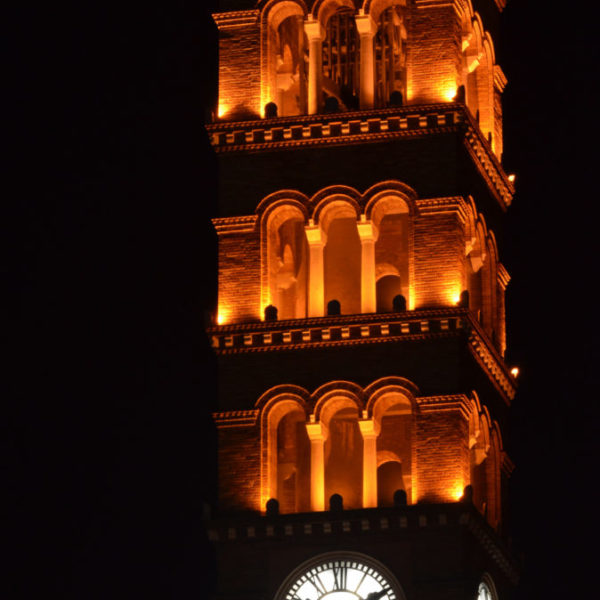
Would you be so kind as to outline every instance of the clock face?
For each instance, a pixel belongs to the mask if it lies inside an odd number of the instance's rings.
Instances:
[[[300,571],[278,597],[282,600],[400,600],[387,578],[373,565],[367,564],[359,558],[349,557],[325,558]]]

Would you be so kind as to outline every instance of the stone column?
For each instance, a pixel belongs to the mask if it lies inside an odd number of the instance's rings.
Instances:
[[[366,221],[364,215],[361,215],[361,221],[357,225],[358,232],[361,243],[361,313],[367,313],[376,312],[376,284],[375,261],[375,243],[379,233],[371,221]]]
[[[323,250],[325,242],[325,237],[322,231],[318,225],[315,226],[313,220],[311,219],[308,226],[304,227],[309,247],[309,279],[308,302],[308,317],[318,317],[324,315],[324,271]]]
[[[369,109],[374,107],[375,89],[375,66],[373,40],[377,28],[370,15],[360,15],[355,17],[357,29],[360,36],[360,109]]]
[[[377,453],[376,442],[378,432],[373,419],[359,421],[359,426],[363,439],[363,508],[377,507],[378,494],[377,485]]]
[[[308,84],[308,114],[314,114],[319,113],[321,93],[322,46],[322,41],[324,38],[324,30],[319,21],[315,20],[309,20],[304,22],[304,29],[308,39],[309,55]]]
[[[310,422],[306,425],[307,433],[310,440],[311,448],[311,465],[310,502],[312,511],[325,511],[325,484],[324,461],[324,444],[327,436],[321,423]]]

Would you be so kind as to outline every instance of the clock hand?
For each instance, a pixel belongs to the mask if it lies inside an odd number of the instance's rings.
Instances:
[[[384,596],[388,593],[389,589],[383,589],[377,592],[375,592],[369,593],[366,599],[364,600],[378,600]]]

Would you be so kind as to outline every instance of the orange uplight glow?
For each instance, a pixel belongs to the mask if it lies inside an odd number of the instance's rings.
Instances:
[[[510,371],[512,376],[515,378],[517,378],[519,374],[519,368],[517,367],[513,367]]]
[[[218,106],[218,109],[217,114],[218,118],[221,118],[229,112],[230,108],[231,107],[227,104],[228,103],[220,102]]]
[[[514,183],[516,178],[516,175],[514,174],[509,174],[508,176],[508,180],[512,183]]]
[[[457,94],[458,90],[456,86],[454,85],[450,85],[443,90],[443,95],[446,100],[446,101],[451,102],[455,101]]]
[[[452,500],[459,501],[463,497],[464,489],[462,485],[460,484],[456,484],[449,490],[450,496],[454,499]]]
[[[227,323],[229,319],[229,315],[224,311],[219,310],[218,314],[217,315],[217,323],[218,325],[222,325]]]

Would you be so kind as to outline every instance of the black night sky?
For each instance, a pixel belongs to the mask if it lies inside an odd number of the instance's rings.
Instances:
[[[7,453],[18,467],[4,482],[12,507],[7,514],[11,540],[6,566],[13,577],[4,598],[30,598],[39,593],[65,598],[210,598],[214,561],[203,530],[203,505],[215,503],[214,433],[209,414],[214,407],[214,365],[203,331],[207,313],[215,306],[215,238],[208,219],[215,213],[215,166],[202,124],[216,98],[216,33],[208,13],[212,3],[178,1],[134,9],[86,4],[24,12],[11,33],[15,104],[6,114],[16,133],[7,166],[18,182],[6,199],[9,205],[10,279],[17,302],[8,314],[17,335],[9,350],[10,391],[5,400]],[[517,173],[517,188],[500,257],[512,276],[507,299],[509,363],[521,367],[520,392],[512,407],[512,430],[504,442],[517,467],[513,475],[512,544],[525,563],[521,598],[566,598],[593,588],[597,533],[598,379],[596,264],[598,235],[595,219],[598,127],[598,48],[590,14],[551,11],[548,4],[512,0],[504,13],[503,38],[496,43],[497,59],[510,81],[504,93],[505,170]]]

